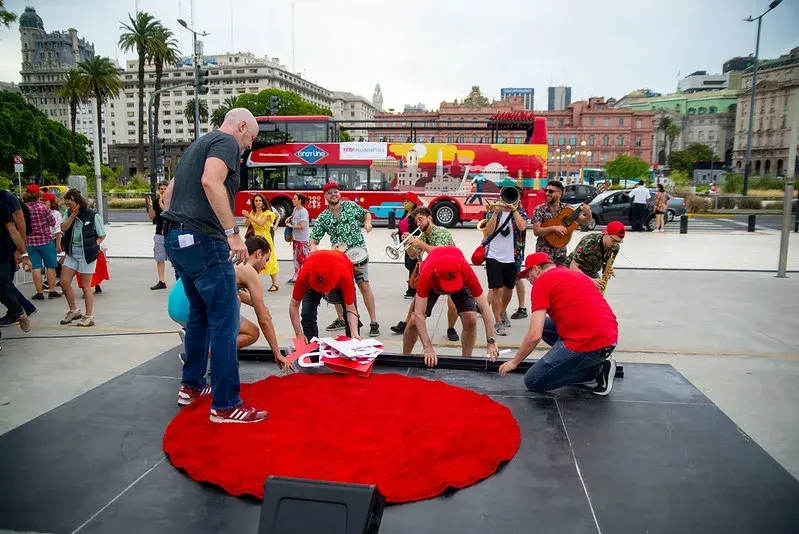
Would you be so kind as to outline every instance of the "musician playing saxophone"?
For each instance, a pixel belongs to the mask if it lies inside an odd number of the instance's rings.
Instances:
[[[608,265],[609,260],[618,253],[626,232],[624,224],[618,221],[611,221],[603,232],[588,234],[582,238],[573,252],[567,256],[566,264],[570,269],[580,271],[592,278],[599,289],[604,290],[604,282],[601,275]],[[607,275],[612,276],[612,265]]]
[[[546,202],[536,207],[532,216],[533,232],[537,237],[536,252],[546,252],[557,266],[565,265],[567,250],[566,246],[556,247],[550,244],[544,237],[551,233],[556,233],[560,235],[565,235],[569,232],[564,226],[542,227],[544,221],[557,217],[566,205],[559,202],[565,189],[560,181],[552,180],[547,185],[545,189],[546,197]],[[580,206],[581,214],[576,222],[581,225],[590,220],[592,215],[589,205],[585,203]]]

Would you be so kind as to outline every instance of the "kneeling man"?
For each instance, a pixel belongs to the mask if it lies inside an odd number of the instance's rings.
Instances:
[[[421,265],[415,300],[414,312],[405,330],[403,338],[403,350],[406,355],[411,353],[418,336],[424,348],[425,363],[429,366],[436,366],[437,357],[426,328],[426,318],[431,316],[433,308],[440,295],[446,295],[452,299],[463,325],[462,340],[462,356],[471,357],[476,338],[476,310],[480,308],[486,331],[488,353],[494,360],[499,353],[494,337],[494,319],[479,279],[459,248],[453,246],[440,246],[432,249]]]
[[[355,281],[353,264],[346,254],[337,250],[316,250],[309,255],[300,269],[293,289],[289,309],[289,314],[296,338],[303,339],[306,343],[318,335],[318,307],[323,298],[333,304],[343,304],[345,308],[345,333],[347,337],[360,339],[359,319],[355,301]],[[301,319],[300,317],[300,303],[302,303]]]
[[[593,389],[594,394],[605,396],[611,391],[617,363],[610,356],[618,341],[618,326],[616,317],[593,281],[583,273],[555,265],[546,253],[540,252],[527,256],[524,269],[518,276],[526,278],[532,283],[531,304],[532,316],[530,326],[516,356],[500,366],[499,373],[502,378],[515,369],[536,347],[541,339],[551,346],[550,350],[527,371],[524,377],[525,386],[531,391],[544,392],[572,384],[597,384]]]

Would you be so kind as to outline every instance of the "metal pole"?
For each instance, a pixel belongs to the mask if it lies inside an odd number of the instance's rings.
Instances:
[[[785,179],[786,184],[783,202],[783,215],[778,268],[777,278],[786,278],[788,247],[789,243],[791,211],[793,198],[797,150],[796,139],[799,134],[799,90],[794,91],[793,113],[790,137],[791,142],[789,148],[788,167]],[[799,212],[799,203],[796,208]]]
[[[759,44],[761,31],[762,15],[758,19],[756,46],[756,51],[754,60],[752,80],[751,91],[749,115],[749,121],[745,159],[743,186],[741,195],[746,196],[748,191],[748,183],[751,167],[751,155],[752,133],[754,122],[756,85],[757,80],[759,49]]]
[[[200,124],[199,94],[199,88],[197,84],[199,77],[199,58],[197,52],[197,33],[193,31],[194,57],[195,82],[194,87],[194,127],[195,125],[194,137],[195,141],[199,138]]]
[[[160,91],[151,94],[148,104],[147,112],[148,116],[148,155],[150,174],[150,178],[151,192],[154,194],[156,190],[156,183],[157,179],[156,172],[156,166],[154,165],[155,157],[153,122],[153,106],[155,97]]]
[[[99,214],[102,221],[107,221],[104,217],[101,174],[100,153],[101,149],[100,145],[101,141],[101,127],[99,113],[99,108],[100,104],[95,97],[93,108],[95,116],[94,119],[94,161],[96,185],[96,200],[95,211]]]

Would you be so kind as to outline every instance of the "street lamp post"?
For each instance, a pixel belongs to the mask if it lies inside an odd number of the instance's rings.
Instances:
[[[769,12],[778,6],[783,0],[774,0],[769,4],[769,9],[759,16],[754,18],[751,16],[743,20],[749,22],[758,21],[757,29],[756,48],[754,60],[751,90],[749,114],[749,121],[747,137],[747,143],[745,156],[744,175],[742,193],[746,197],[748,190],[748,183],[751,167],[751,153],[752,133],[754,121],[756,88],[758,67],[759,47],[761,31],[762,18]]]
[[[586,149],[587,142],[584,139],[580,144],[580,148],[577,153],[580,158],[579,160],[580,164],[579,179],[579,183],[584,183],[584,169],[587,162],[587,158],[592,157],[592,152]]]
[[[200,68],[199,63],[199,58],[197,42],[198,32],[188,26],[185,20],[181,19],[178,19],[179,24],[192,33],[193,37],[193,61],[195,77],[194,94],[194,136],[195,142],[199,137],[200,126],[199,95],[199,88],[196,81],[199,80],[199,72]],[[203,36],[203,37],[209,35],[206,31],[198,35]]]

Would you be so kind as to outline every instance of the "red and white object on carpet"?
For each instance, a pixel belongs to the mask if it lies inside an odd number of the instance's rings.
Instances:
[[[355,339],[344,336],[339,336],[335,338],[313,338],[310,343],[306,343],[299,339],[294,338],[295,351],[286,358],[290,361],[297,361],[299,366],[305,368],[326,367],[332,371],[366,377],[370,376],[375,359],[385,350],[381,341],[373,339]]]

